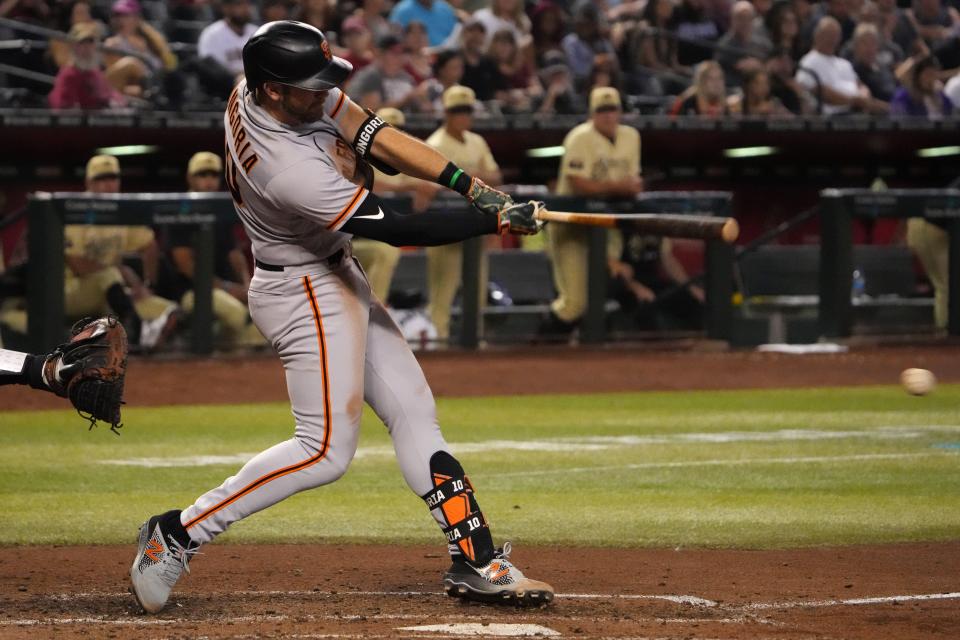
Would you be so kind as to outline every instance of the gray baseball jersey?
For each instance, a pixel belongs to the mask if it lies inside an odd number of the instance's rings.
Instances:
[[[435,452],[448,450],[437,423],[434,399],[419,364],[383,305],[376,299],[357,261],[350,256],[350,235],[338,231],[368,194],[340,176],[332,159],[340,118],[349,100],[340,90],[331,90],[322,120],[297,128],[282,126],[253,102],[242,82],[230,99],[227,114],[226,179],[258,260],[284,269],[256,269],[248,294],[251,317],[282,359],[295,424],[293,437],[259,454],[218,487],[202,495],[180,517],[193,541],[207,543],[236,521],[303,490],[332,482],[345,472],[356,451],[363,402],[371,406],[390,432],[403,477],[419,497],[434,487],[429,461]],[[439,508],[431,512],[441,526],[447,525]]]
[[[225,115],[226,141],[225,171],[227,184],[234,198],[237,211],[251,240],[254,256],[265,263],[279,265],[298,265],[311,263],[331,255],[348,243],[351,236],[338,231],[365,199],[368,193],[339,174],[333,159],[337,137],[342,137],[339,125],[349,100],[339,89],[331,89],[324,106],[324,115],[321,120],[296,127],[280,124],[256,104],[242,80],[231,95]]]

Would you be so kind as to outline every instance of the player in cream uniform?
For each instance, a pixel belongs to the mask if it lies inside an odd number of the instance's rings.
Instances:
[[[233,523],[301,491],[333,482],[345,472],[356,451],[362,406],[366,401],[389,429],[402,475],[412,490],[423,499],[445,534],[453,562],[443,581],[450,595],[499,602],[540,603],[553,599],[551,586],[526,578],[508,559],[509,545],[497,550],[471,486],[440,433],[432,392],[411,350],[368,283],[357,261],[350,254],[351,234],[388,242],[395,246],[443,244],[487,233],[536,233],[533,203],[513,204],[509,197],[484,185],[424,143],[400,132],[352,103],[339,88],[351,69],[349,62],[332,56],[322,32],[306,24],[281,20],[261,26],[244,48],[245,77],[231,95],[225,116],[226,138],[225,177],[252,245],[256,266],[249,292],[250,312],[259,329],[279,354],[283,364],[295,424],[293,437],[255,456],[236,473],[186,507],[151,517],[141,528],[138,551],[130,571],[135,595],[147,612],[160,611],[196,547],[212,540]],[[452,188],[475,204],[468,210],[402,216],[369,192],[371,174],[364,160]],[[352,165],[337,149],[338,140],[352,140],[357,157]]]
[[[226,347],[253,347],[265,345],[264,339],[250,319],[246,303],[248,287],[251,279],[250,268],[233,234],[234,223],[219,220],[214,226],[214,277],[212,293],[212,311],[219,329],[221,344]],[[193,313],[195,301],[193,286],[195,259],[191,227],[173,227],[168,230],[165,244],[170,265],[167,276],[161,279],[164,285],[159,293],[178,302],[186,313]],[[194,154],[188,162],[186,178],[189,192],[220,192],[224,163],[216,153],[201,151]]]
[[[643,190],[643,182],[640,173],[640,136],[635,128],[620,124],[621,103],[619,94],[615,88],[601,87],[592,90],[589,99],[590,119],[571,130],[566,136],[557,189],[557,195],[599,198],[632,198]],[[588,231],[582,226],[558,224],[548,228],[548,252],[551,259],[558,297],[552,302],[550,314],[540,327],[540,334],[545,338],[569,336],[585,312],[587,304],[587,269]],[[617,234],[610,234],[609,255],[619,258],[620,250]]]
[[[148,349],[155,348],[174,329],[177,318],[177,305],[153,294],[149,286],[156,280],[158,251],[153,231],[149,227],[130,225],[66,225],[64,230],[66,271],[65,278],[65,314],[71,318],[101,315],[111,310],[116,313],[128,328],[132,342]],[[120,193],[120,166],[116,156],[100,155],[91,158],[86,167],[86,187],[88,193]],[[121,262],[123,255],[138,252],[143,259],[145,281]]]
[[[474,91],[466,86],[455,85],[445,89],[442,98],[445,113],[444,124],[427,138],[427,143],[457,164],[489,184],[496,185],[502,183],[502,175],[489,147],[483,138],[469,130],[472,125],[476,100]],[[461,283],[463,250],[462,243],[427,248],[427,273],[429,296],[428,314],[437,331],[439,341],[449,340],[449,330],[451,306]],[[481,308],[486,299],[487,263],[485,258],[481,263],[480,278]]]

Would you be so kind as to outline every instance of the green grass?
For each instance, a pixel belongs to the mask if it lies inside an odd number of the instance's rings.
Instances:
[[[520,543],[597,546],[698,546],[756,548],[960,538],[960,386],[945,385],[929,398],[914,398],[893,387],[761,391],[647,393],[439,400],[439,410],[446,437],[470,474],[497,538]],[[102,428],[89,433],[74,412],[1,412],[0,426],[0,543],[130,543],[144,517],[170,508],[183,507],[236,471],[240,463],[156,468],[104,464],[105,460],[255,453],[291,436],[292,418],[287,404],[126,408],[123,435],[118,438]],[[440,542],[440,535],[421,502],[407,489],[391,453],[385,430],[370,412],[364,414],[360,447],[375,450],[357,459],[338,483],[297,495],[236,525],[223,539],[235,542],[325,541]],[[562,450],[519,450],[494,441],[546,442]],[[740,433],[738,442],[711,442],[681,434],[727,434]],[[783,431],[817,431],[816,438],[783,437]],[[814,456],[822,461],[783,462]],[[871,458],[836,460],[845,455]],[[826,439],[825,432],[847,432]]]

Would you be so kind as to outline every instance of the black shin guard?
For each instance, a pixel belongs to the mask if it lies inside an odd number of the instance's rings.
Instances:
[[[459,462],[447,452],[439,451],[431,457],[430,468],[435,489],[422,497],[431,510],[439,510],[445,524],[444,531],[447,538],[451,554],[456,560],[458,554],[464,560],[476,566],[482,566],[492,560],[495,551],[488,525],[474,496],[474,491]]]

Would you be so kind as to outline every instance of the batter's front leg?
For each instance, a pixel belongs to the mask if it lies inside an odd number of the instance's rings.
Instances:
[[[401,471],[412,490],[423,499],[446,536],[453,563],[444,577],[445,588],[451,596],[494,602],[528,604],[548,602],[553,599],[553,588],[546,584],[526,578],[508,559],[510,544],[495,550],[486,519],[480,509],[472,486],[461,465],[451,453],[440,431],[433,396],[419,363],[397,327],[381,304],[372,302],[368,328],[364,383],[365,399],[385,424],[391,436]]]

